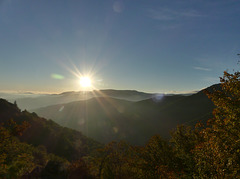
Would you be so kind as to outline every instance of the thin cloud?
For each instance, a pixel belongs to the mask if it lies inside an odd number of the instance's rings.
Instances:
[[[158,9],[148,9],[148,16],[153,19],[163,21],[169,21],[181,19],[186,18],[192,18],[203,17],[205,16],[195,10],[189,9],[191,10],[178,11],[180,10],[174,10],[167,8],[162,8]]]
[[[189,95],[194,94],[200,91],[201,90],[192,90],[190,91],[169,91],[165,93],[167,95],[176,94]]]
[[[163,30],[173,30],[178,28],[182,25],[178,24],[162,24],[158,26],[158,29]]]
[[[211,71],[211,69],[209,68],[197,67],[192,67],[196,70],[207,71]]]
[[[165,21],[174,20],[175,18],[175,16],[171,13],[167,11],[169,10],[165,9],[157,10],[153,9],[149,9],[148,11],[149,13],[149,17],[153,18],[152,19]]]
[[[181,16],[186,17],[190,17],[188,18],[195,17],[203,17],[205,16],[201,14],[195,10],[191,10],[184,12],[180,13]]]

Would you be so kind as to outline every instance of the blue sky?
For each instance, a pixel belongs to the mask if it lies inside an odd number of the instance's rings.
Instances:
[[[66,1],[58,0],[42,0],[38,1],[26,0],[0,0],[0,91],[27,91],[50,92],[76,91],[81,89],[75,72],[79,71],[82,74],[92,76],[93,84],[97,89],[133,89],[148,92],[179,92],[197,90],[219,82],[218,77],[222,76],[224,70],[239,69],[237,55],[240,51],[240,0],[234,0],[128,0],[124,1],[100,0],[70,0]],[[60,79],[56,79],[53,75],[61,75]]]

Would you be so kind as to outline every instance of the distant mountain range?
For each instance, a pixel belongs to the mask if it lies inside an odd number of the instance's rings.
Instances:
[[[55,95],[55,102],[59,101],[76,100],[73,102],[54,105],[31,110],[39,115],[52,120],[63,126],[75,129],[92,138],[98,141],[106,143],[115,140],[126,140],[134,144],[141,145],[145,143],[152,135],[159,134],[165,138],[169,137],[169,131],[181,124],[195,125],[197,121],[201,120],[205,121],[211,117],[214,106],[204,93],[203,90],[197,93],[188,96],[184,95],[173,95],[167,96],[160,94],[152,94],[142,93],[135,91],[126,91],[104,90],[100,92],[81,94],[77,92],[70,92],[59,95]],[[208,90],[219,89],[220,85],[214,85],[206,89]],[[83,100],[82,95],[86,95],[86,100]],[[54,97],[53,97],[47,101],[53,101]],[[81,100],[77,101],[79,96]],[[21,101],[16,101],[20,104],[21,104]]]
[[[101,90],[87,91],[73,92],[75,91],[69,92],[65,92],[60,94],[30,95],[16,95],[18,94],[13,95],[9,95],[2,93],[0,93],[0,97],[7,99],[12,102],[16,101],[18,105],[21,109],[28,109],[26,110],[34,109],[51,105],[68,103],[70,102],[82,100],[87,100],[96,97],[110,97],[118,99],[121,99],[129,101],[139,101],[143,100],[148,99],[154,96],[155,94],[140,92],[133,90],[114,90],[111,89],[107,90]]]

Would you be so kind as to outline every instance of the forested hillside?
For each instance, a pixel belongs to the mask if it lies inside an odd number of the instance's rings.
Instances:
[[[194,126],[199,120],[206,121],[211,117],[214,106],[210,99],[202,91],[189,96],[177,95],[167,96],[163,95],[159,95],[152,98],[136,102],[132,102],[108,97],[100,97],[63,104],[55,105],[33,110],[35,112],[40,116],[53,120],[60,125],[80,131],[84,134],[98,141],[105,143],[111,142],[113,140],[125,140],[131,143],[131,144],[142,145],[146,143],[152,135],[159,134],[165,138],[170,138],[169,130],[171,130],[180,124],[186,124]],[[214,88],[219,88],[219,85],[214,85],[208,89],[210,90]]]
[[[102,146],[101,144],[84,136],[79,132],[66,128],[60,126],[53,121],[38,117],[36,114],[25,111],[21,112],[17,105],[9,103],[6,100],[0,99],[0,124],[1,122],[0,131],[1,132],[0,139],[0,165],[1,163],[0,172],[0,177],[7,178],[16,178],[22,176],[42,176],[48,177],[52,176],[57,177],[64,178],[71,173],[69,167],[72,167],[69,161],[76,161],[85,156],[91,156],[96,149]],[[82,161],[81,161],[84,166],[86,164]]]

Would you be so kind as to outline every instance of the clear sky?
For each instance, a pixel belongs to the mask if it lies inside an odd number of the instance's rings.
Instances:
[[[102,0],[0,0],[0,91],[32,91],[53,92],[74,91],[81,90],[76,74],[77,70],[82,74],[91,76],[93,85],[98,89],[131,89],[148,92],[166,92],[198,90],[219,82],[218,77],[222,76],[224,70],[239,69],[237,53],[240,53],[240,0],[124,0],[120,1]]]

